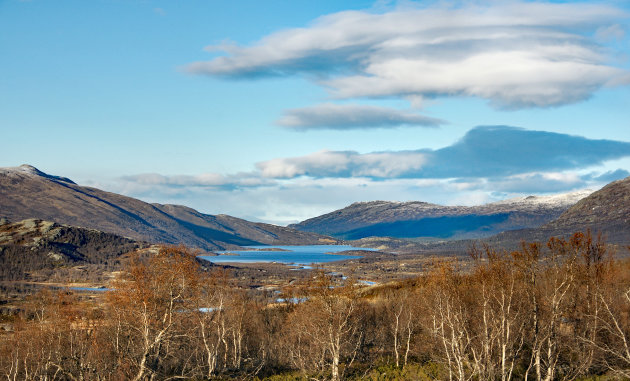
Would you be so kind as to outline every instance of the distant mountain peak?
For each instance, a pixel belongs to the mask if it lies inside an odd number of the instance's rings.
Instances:
[[[27,164],[23,164],[17,167],[0,167],[0,174],[4,174],[17,173],[24,174],[46,178],[52,180],[59,181],[76,185],[76,183],[66,177],[62,177],[48,174],[41,171],[35,167],[31,165]]]
[[[582,227],[590,227],[596,230],[611,230],[609,225],[614,224],[618,230],[627,230],[630,225],[630,177],[610,183],[598,191],[593,193],[589,196],[582,199],[556,219],[545,226],[549,228],[572,228],[576,226]],[[608,229],[602,229],[603,226]]]
[[[524,196],[476,206],[453,206],[434,204],[421,201],[396,202],[392,201],[380,201],[356,202],[344,208],[288,226],[303,231],[329,235],[341,239],[358,239],[373,236],[386,236],[400,238],[410,238],[429,237],[454,239],[486,237],[502,231],[538,227],[558,217],[581,199],[591,194],[590,189],[575,192],[544,196]]]
[[[23,165],[18,167],[0,168],[0,219],[19,221],[27,219],[40,219],[77,227],[83,227],[151,243],[182,244],[204,250],[222,250],[243,245],[276,244],[317,244],[323,239],[331,239],[317,234],[300,232],[281,227],[248,221],[225,215],[216,216],[204,214],[186,206],[174,205],[150,204],[137,199],[89,187],[82,187],[65,178],[47,174],[30,165]]]
[[[491,203],[485,205],[489,206],[512,205],[528,205],[532,206],[536,205],[559,206],[570,206],[575,204],[580,200],[588,196],[593,193],[593,190],[587,189],[580,190],[566,193],[547,195],[532,195],[528,196],[511,198]]]

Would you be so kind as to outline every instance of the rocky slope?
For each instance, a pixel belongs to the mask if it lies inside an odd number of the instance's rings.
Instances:
[[[89,187],[80,186],[66,178],[46,174],[31,166],[23,165],[15,168],[0,168],[0,217],[5,217],[12,221],[35,218],[73,226],[88,228],[115,234],[137,240],[155,243],[181,244],[206,250],[216,250],[229,248],[239,245],[268,244],[306,244],[329,243],[331,239],[312,233],[307,233],[268,224],[256,223],[228,216],[215,216],[203,214],[184,206],[151,204],[129,197]]]
[[[630,256],[630,176],[628,178],[611,183],[579,201],[564,212],[557,218],[539,227],[506,231],[480,240],[496,248],[503,248],[509,250],[518,249],[523,241],[546,243],[550,237],[569,237],[576,232],[584,232],[590,229],[594,236],[601,233],[606,243],[616,246],[617,255],[623,257]],[[481,243],[477,239],[457,240],[423,241],[386,238],[366,238],[353,242],[354,246],[368,247],[379,247],[383,250],[392,250],[402,253],[422,253],[434,255],[466,255],[471,245]]]
[[[49,280],[53,272],[66,279],[72,268],[81,278],[97,276],[104,271],[110,271],[119,267],[119,257],[134,250],[150,246],[145,243],[135,241],[112,234],[90,229],[79,228],[35,219],[29,219],[12,223],[3,218],[0,222],[0,281],[9,281],[31,279],[37,280],[44,279]]]
[[[355,203],[345,208],[289,226],[295,229],[329,235],[344,239],[359,239],[372,236],[404,238],[419,238],[461,239],[486,237],[509,230],[538,227],[558,217],[571,206],[590,193],[590,191],[580,191],[572,193],[552,196],[533,196],[517,198],[478,206],[446,206],[421,202],[395,202],[379,201]]]
[[[612,236],[616,236],[620,233],[626,235],[630,234],[630,177],[613,182],[607,185],[600,190],[581,200],[565,212],[557,219],[545,225],[543,229],[566,230],[581,230],[589,228],[595,231],[600,230],[605,231]]]
[[[630,244],[630,177],[613,182],[579,201],[556,219],[537,229],[531,229],[506,232],[491,238],[496,242],[507,242],[519,239],[544,241],[551,236],[568,236],[574,232],[590,230],[595,234],[601,233],[607,242],[623,246]]]

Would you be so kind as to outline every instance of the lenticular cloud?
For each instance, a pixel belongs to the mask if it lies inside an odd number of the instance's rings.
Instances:
[[[302,108],[287,110],[284,116],[276,122],[281,126],[300,131],[319,129],[333,129],[338,130],[361,129],[389,128],[404,126],[436,127],[446,122],[439,119],[427,117],[414,112],[404,111],[383,107],[359,105],[338,105],[328,103]]]
[[[535,131],[507,126],[480,126],[471,130],[459,141],[449,146],[437,150],[423,149],[408,151],[374,152],[364,154],[352,151],[322,151],[299,157],[273,159],[258,163],[257,167],[262,177],[284,179],[306,176],[317,178],[336,178],[365,177],[377,179],[411,178],[422,179],[471,178],[504,177],[538,172],[542,173],[581,169],[601,164],[607,161],[630,156],[630,142],[589,139],[582,137],[543,131]]]
[[[187,68],[190,72],[228,78],[242,78],[304,74],[326,88],[335,98],[390,97],[429,98],[444,96],[468,96],[482,98],[501,108],[548,107],[576,102],[587,98],[600,88],[630,83],[629,71],[613,65],[602,47],[598,44],[600,32],[615,25],[629,16],[615,7],[574,3],[560,4],[533,2],[506,2],[489,6],[472,5],[398,9],[380,14],[358,11],[341,12],[322,17],[307,27],[284,30],[266,36],[252,46],[214,46],[207,49],[224,53],[209,61],[191,63]]]

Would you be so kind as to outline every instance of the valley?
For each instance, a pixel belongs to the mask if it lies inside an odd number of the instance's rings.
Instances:
[[[196,250],[205,268],[224,268],[233,273],[241,286],[251,288],[273,288],[308,276],[310,271],[282,264],[311,265],[312,259],[280,259],[286,249],[273,249],[267,254],[252,252],[241,255],[271,255],[270,263],[260,263],[253,257],[243,264],[239,257],[225,254],[256,244],[259,251],[269,245],[351,245],[357,247],[337,254],[358,256],[333,258],[315,266],[329,273],[353,274],[359,278],[381,283],[418,276],[435,260],[449,258],[465,261],[472,246],[487,244],[508,250],[518,249],[522,240],[543,242],[552,236],[568,236],[574,232],[589,229],[603,233],[609,245],[613,245],[622,257],[627,255],[626,245],[630,244],[629,223],[630,178],[617,181],[596,192],[583,191],[551,196],[525,197],[472,207],[444,206],[420,202],[390,202],[380,201],[356,203],[345,208],[286,227],[250,222],[226,215],[207,215],[185,206],[150,204],[131,198],[77,185],[67,178],[46,174],[30,166],[0,169],[0,259],[2,263],[1,279],[4,289],[20,289],[16,285],[49,283],[56,286],[75,286],[106,287],[132,251],[139,251],[148,257],[162,245],[182,244]]]
[[[583,299],[591,286],[612,293],[628,275],[627,261],[630,256],[630,178],[616,181],[595,192],[586,191],[547,197],[527,197],[473,207],[442,206],[420,202],[400,203],[378,201],[353,204],[346,208],[287,227],[252,222],[225,215],[207,215],[185,206],[150,204],[131,198],[80,186],[65,178],[49,175],[28,166],[0,169],[0,341],[6,359],[32,349],[21,336],[34,335],[40,340],[59,334],[86,346],[83,360],[97,366],[114,367],[122,379],[133,375],[115,359],[121,352],[133,359],[149,355],[156,364],[146,369],[131,367],[134,372],[172,375],[181,366],[188,376],[200,376],[202,370],[220,378],[293,374],[297,370],[315,377],[342,370],[342,365],[291,362],[301,358],[315,361],[317,355],[303,353],[302,340],[317,349],[321,326],[342,324],[360,331],[340,331],[339,338],[354,344],[340,350],[339,361],[347,361],[346,378],[358,380],[373,370],[370,364],[395,355],[403,348],[410,355],[403,368],[395,367],[394,373],[407,380],[398,369],[423,373],[437,366],[435,378],[444,379],[449,368],[422,356],[438,359],[444,354],[442,347],[423,344],[448,338],[429,329],[433,320],[411,316],[424,316],[436,320],[456,302],[462,318],[473,323],[484,308],[500,311],[493,293],[518,298],[517,315],[510,315],[511,324],[520,324],[519,340],[536,340],[524,316],[533,310],[526,292],[537,292],[550,302],[559,297],[548,284],[531,284],[522,274],[526,270],[545,278],[545,282],[563,282],[576,291],[562,306],[564,315],[577,319],[594,311]],[[171,336],[153,338],[169,345],[209,350],[212,356],[222,353],[224,359],[209,367],[202,359],[181,362],[190,353],[183,349],[151,350],[140,356],[134,332],[149,327],[173,332]],[[554,342],[563,354],[592,350],[580,339],[586,337],[576,324],[571,334],[557,333],[569,346]],[[47,341],[35,345],[51,349],[70,373],[83,372],[63,357],[74,347],[58,340],[59,348]],[[113,321],[119,321],[127,330],[128,349],[111,348]],[[204,331],[207,324],[213,327],[213,340],[226,343],[211,350],[198,341],[211,334]],[[42,358],[35,357],[31,360],[47,373],[53,372]],[[543,322],[550,328],[562,318],[545,315]],[[391,331],[393,320],[405,324],[407,331]],[[621,312],[611,312],[600,319],[616,319]],[[153,316],[144,328],[140,325],[147,313]],[[164,316],[170,316],[172,323],[159,327]],[[607,304],[618,297],[600,295]],[[477,330],[484,328],[472,323],[464,329]],[[80,336],[97,331],[95,340]],[[575,311],[566,306],[577,302],[581,307]],[[505,281],[518,282],[518,292]],[[607,342],[600,332],[596,344]],[[598,270],[609,274],[598,281]],[[137,309],[150,303],[152,311]],[[305,328],[307,336],[294,337]],[[360,361],[353,365],[353,356],[360,356]],[[46,320],[33,319],[45,313]],[[13,369],[0,360],[3,369]],[[613,370],[624,368],[615,362]]]

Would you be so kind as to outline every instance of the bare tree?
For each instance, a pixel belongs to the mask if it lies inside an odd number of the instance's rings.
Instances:
[[[472,379],[475,374],[475,366],[472,357],[471,347],[475,339],[469,323],[470,310],[469,295],[466,294],[465,279],[458,271],[454,262],[439,262],[436,267],[427,277],[427,284],[423,290],[425,325],[425,331],[430,333],[430,338],[436,341],[435,358],[444,364],[448,372],[449,380],[456,380],[463,381]]]
[[[117,352],[127,361],[131,361],[129,377],[134,380],[152,379],[159,374],[161,363],[171,355],[173,349],[172,342],[189,307],[187,304],[199,283],[199,268],[193,253],[182,247],[168,247],[160,249],[159,253],[145,261],[136,258],[127,271],[122,272],[121,276],[113,284],[113,291],[107,293],[107,303],[112,317],[116,319],[113,323],[118,327],[115,343]]]
[[[472,346],[472,352],[477,376],[482,379],[499,379],[503,381],[512,380],[515,365],[524,345],[525,322],[524,317],[525,311],[523,290],[522,274],[514,267],[513,258],[506,252],[497,252],[486,245],[479,249],[474,245],[469,252],[475,263],[470,279],[467,285],[472,293],[476,293],[471,311],[475,316],[474,320],[479,322],[472,327],[475,332],[475,342]]]
[[[353,362],[362,338],[356,313],[358,306],[358,300],[353,280],[348,280],[342,285],[337,285],[333,282],[333,278],[319,271],[312,282],[305,285],[305,293],[307,300],[297,305],[291,315],[293,333],[290,353],[292,354],[294,362],[307,371],[313,365],[321,371],[326,367],[330,370],[331,379],[337,381],[343,377],[342,361],[347,361],[346,366],[350,366]]]
[[[395,367],[401,367],[401,357],[403,369],[407,364],[413,339],[418,329],[419,321],[416,316],[417,310],[416,301],[417,297],[414,290],[393,290],[396,292],[390,292],[384,301],[385,308],[384,317],[389,328],[389,335],[391,339],[389,343],[394,354]]]

